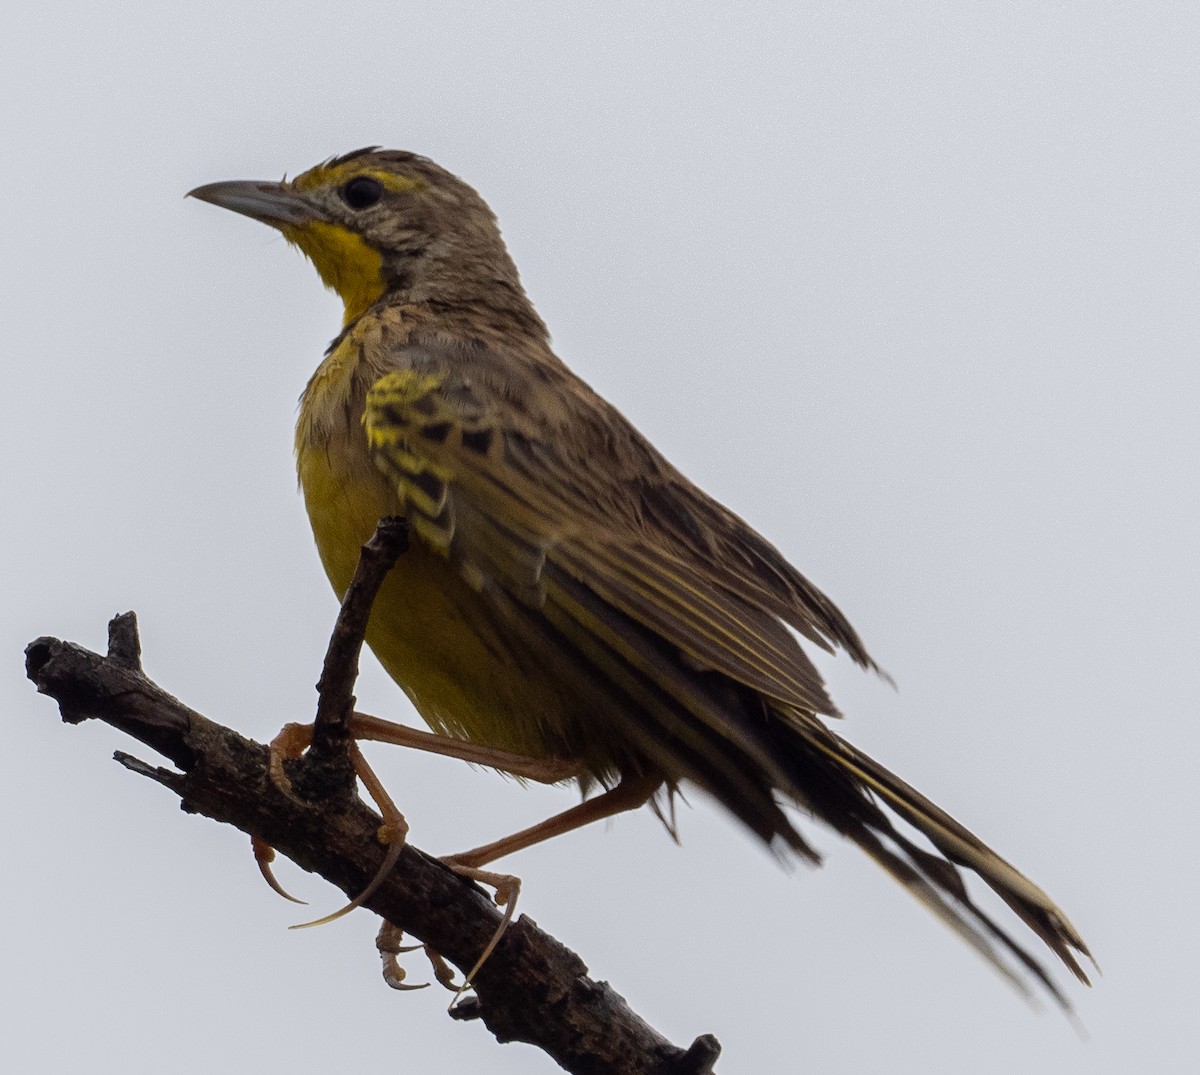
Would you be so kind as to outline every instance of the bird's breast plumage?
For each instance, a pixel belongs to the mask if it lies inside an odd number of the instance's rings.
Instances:
[[[385,581],[374,607],[366,640],[386,670],[406,692],[426,722],[436,731],[533,757],[559,753],[564,746],[556,731],[566,707],[560,691],[545,676],[538,676],[514,650],[517,640],[508,636],[460,565],[418,529],[410,546]],[[359,324],[332,349],[310,381],[301,401],[296,434],[298,477],[321,561],[338,597],[343,596],[353,576],[361,548],[383,516],[400,514],[426,521],[428,507],[384,477],[373,463],[362,421],[365,394],[382,361],[372,348],[389,335],[380,326]]]

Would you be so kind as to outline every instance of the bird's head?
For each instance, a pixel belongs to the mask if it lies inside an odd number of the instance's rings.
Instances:
[[[325,284],[343,299],[347,324],[385,295],[400,294],[410,301],[480,299],[499,290],[512,292],[525,302],[514,264],[507,253],[492,211],[473,189],[431,161],[415,154],[371,147],[336,157],[284,182],[232,181],[214,183],[192,190],[189,195],[272,225],[311,259]]]

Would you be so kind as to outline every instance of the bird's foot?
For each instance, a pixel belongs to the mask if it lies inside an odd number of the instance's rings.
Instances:
[[[382,961],[383,980],[392,988],[401,991],[410,991],[428,987],[432,983],[408,984],[405,980],[408,974],[399,963],[398,955],[422,949],[431,963],[435,979],[445,988],[458,994],[460,988],[454,981],[454,971],[440,955],[426,944],[402,945],[403,930],[386,920],[382,923],[376,939],[376,946]]]
[[[313,724],[290,723],[285,725],[269,744],[268,777],[273,785],[290,798],[294,798],[290,781],[285,770],[285,761],[299,759],[312,743]],[[277,855],[274,848],[256,836],[252,836],[251,841],[253,853],[260,872],[271,889],[287,900],[302,905],[306,902],[291,895],[276,878],[271,865]]]
[[[338,910],[313,921],[297,924],[289,928],[297,929],[326,924],[346,915],[369,899],[394,867],[403,849],[408,833],[408,823],[363,756],[356,743],[352,741],[349,748],[354,770],[382,815],[382,823],[377,832],[377,838],[387,849],[383,862],[372,879],[359,895]],[[313,724],[288,723],[269,744],[268,776],[271,782],[287,795],[292,796],[292,786],[285,769],[285,762],[299,759],[312,744]],[[284,898],[300,904],[306,903],[290,895],[277,880],[270,865],[275,857],[275,850],[259,838],[252,836],[252,846],[259,869],[269,886]]]
[[[276,850],[256,836],[251,836],[252,850],[260,872],[270,888],[283,898],[298,904],[305,905],[306,901],[301,900],[287,892],[275,876],[271,864],[276,856]]]
[[[521,887],[521,879],[513,875],[503,874],[485,870],[472,863],[470,852],[463,855],[443,857],[440,861],[458,875],[494,889],[496,905],[504,908],[503,918],[462,984],[457,990],[451,1004],[451,1008],[472,985],[474,978],[490,957],[513,919]]]
[[[313,921],[294,925],[292,929],[306,928],[326,924],[342,917],[363,904],[374,894],[393,869],[404,848],[409,830],[408,823],[367,763],[356,743],[350,742],[351,757],[355,771],[382,815],[382,823],[377,831],[377,838],[387,849],[384,859],[375,875],[362,892],[339,910]]]

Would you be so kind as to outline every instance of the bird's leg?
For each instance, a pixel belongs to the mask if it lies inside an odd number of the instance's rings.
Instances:
[[[533,758],[415,729],[366,714],[353,712],[346,724],[354,740],[376,741],[408,747],[491,767],[512,775],[542,783],[553,784],[581,774],[581,768],[575,763],[556,758]],[[272,782],[287,794],[292,786],[285,770],[285,761],[299,759],[312,743],[314,724],[288,723],[269,744],[269,775]],[[352,759],[356,771],[371,792],[372,797],[382,813],[389,809],[402,824],[404,820],[357,749]],[[284,898],[300,904],[305,902],[290,895],[277,880],[270,865],[275,856],[274,849],[256,837],[252,837],[252,846],[259,869],[269,886]],[[378,874],[367,891],[373,892],[380,879]],[[385,841],[394,849],[402,841]],[[390,869],[392,863],[385,859],[385,868]]]
[[[290,723],[285,725],[269,744],[268,776],[272,783],[286,794],[292,796],[291,784],[284,767],[285,761],[299,759],[312,743],[313,724]],[[275,850],[257,836],[251,836],[251,842],[255,860],[264,879],[271,889],[289,901],[303,905],[307,902],[296,898],[285,890],[275,876],[271,865],[276,855]]]
[[[374,893],[399,856],[408,827],[402,815],[357,747],[357,740],[382,742],[409,747],[498,769],[511,775],[550,785],[582,774],[579,764],[558,758],[533,758],[411,728],[355,711],[346,723],[353,740],[351,758],[356,772],[384,818],[379,835],[389,850],[380,869],[361,895],[337,912],[301,926],[317,925],[338,918],[361,904]],[[285,772],[285,761],[299,759],[312,743],[313,724],[290,723],[270,742],[268,775],[274,784],[290,794],[290,782]],[[474,878],[495,889],[498,903],[510,909],[501,929],[508,924],[519,888],[518,879],[479,870],[476,863]],[[281,887],[270,866],[276,852],[257,837],[251,841],[260,871],[272,889],[292,902],[303,903]],[[435,976],[443,979],[435,960]]]
[[[358,907],[374,893],[399,856],[408,825],[359,751],[356,741],[365,740],[400,745],[494,768],[514,776],[550,785],[583,774],[579,764],[560,758],[534,758],[419,730],[354,711],[346,724],[354,742],[352,757],[355,770],[385,819],[379,835],[390,848],[380,869],[364,891],[339,911],[293,929],[327,923]],[[506,909],[503,918],[455,997],[462,994],[492,953],[513,918],[521,885],[519,877],[482,869],[495,860],[592,823],[643,806],[663,783],[658,775],[624,776],[615,787],[530,827],[496,841],[440,860],[457,874],[494,889],[496,904]],[[270,779],[285,790],[290,787],[283,762],[300,757],[312,741],[312,725],[288,724],[271,743]],[[397,931],[386,924],[377,941],[388,984],[401,989],[404,975],[394,956],[399,952]],[[283,894],[256,842],[255,849],[260,866],[271,887]],[[439,981],[453,989],[448,974],[439,973],[441,957],[427,949]]]
[[[373,878],[363,890],[345,906],[316,920],[288,927],[294,929],[306,928],[326,924],[342,917],[363,904],[376,891],[393,868],[403,850],[409,827],[406,820],[364,758],[355,741],[351,740],[349,750],[355,772],[366,788],[371,798],[379,809],[383,822],[377,832],[377,839],[388,848],[383,862]]]
[[[583,771],[578,763],[555,757],[538,758],[471,743],[466,741],[413,728],[355,711],[348,720],[348,729],[356,740],[374,741],[407,747],[497,769],[510,775],[545,784],[553,784],[582,775]]]
[[[650,800],[663,782],[658,774],[625,776],[612,788],[597,796],[580,803],[535,825],[490,843],[456,855],[446,857],[441,860],[460,873],[484,866],[500,858],[595,822],[640,807]]]
[[[455,738],[417,729],[355,711],[347,721],[347,727],[354,740],[380,742],[411,748],[493,768],[510,775],[549,785],[582,775],[583,771],[579,763],[555,757],[538,758],[475,744]],[[284,768],[285,761],[298,759],[312,743],[313,724],[288,723],[270,743],[269,775],[273,783],[286,792],[290,791],[290,782]]]
[[[553,784],[583,774],[577,763],[554,757],[536,758],[483,746],[405,726],[355,711],[348,720],[348,728],[354,740],[375,741],[408,747],[491,767],[511,775],[541,783]],[[299,759],[312,743],[313,724],[288,723],[269,744],[269,778],[278,787],[290,795],[291,785],[284,766],[286,761]],[[359,751],[355,748],[352,759],[356,771],[384,816],[386,830],[389,818],[408,831],[402,816]],[[256,837],[252,837],[252,848],[261,873],[274,891],[293,902],[305,903],[286,892],[275,877],[270,864],[275,856],[274,849]],[[385,840],[391,848],[403,843],[402,838]],[[380,879],[378,875],[367,889],[372,892]],[[393,864],[385,860],[387,869]]]
[[[497,904],[506,908],[503,919],[469,973],[456,997],[469,988],[473,979],[495,949],[513,917],[521,883],[517,876],[490,872],[480,868],[498,859],[589,824],[642,806],[649,801],[662,784],[661,776],[651,775],[622,776],[618,784],[604,793],[557,814],[540,823],[485,845],[440,860],[461,876],[489,886],[495,890]]]
[[[359,906],[375,892],[400,855],[410,827],[352,738],[349,746],[350,758],[356,775],[379,810],[383,821],[378,831],[378,838],[388,849],[382,865],[366,888],[346,906],[331,914],[311,922],[299,924],[289,928],[304,928],[333,921]],[[291,794],[291,785],[284,769],[285,761],[298,759],[311,744],[313,725],[292,723],[285,726],[269,745],[268,775],[271,780],[286,793]],[[301,905],[305,902],[290,895],[277,880],[270,865],[275,856],[275,850],[256,836],[251,841],[256,861],[264,878],[272,889],[285,898]]]

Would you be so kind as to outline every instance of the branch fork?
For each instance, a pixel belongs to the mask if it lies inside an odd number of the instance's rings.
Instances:
[[[38,638],[26,648],[26,672],[39,691],[55,699],[64,722],[100,719],[153,749],[171,763],[171,768],[151,764],[119,750],[114,757],[130,771],[154,780],[178,795],[182,809],[238,828],[353,896],[365,890],[388,854],[377,838],[380,818],[357,797],[348,728],[361,646],[371,605],[384,577],[408,545],[404,521],[385,519],[366,546],[334,630],[321,679],[312,746],[301,761],[287,763],[292,792],[278,786],[269,776],[269,749],[187,707],[144,675],[136,616],[127,612],[110,621],[106,656],[51,637]],[[475,995],[454,1008],[455,1019],[480,1019],[500,1042],[525,1041],[542,1049],[567,1071],[597,1075],[705,1075],[712,1072],[721,1047],[712,1035],[702,1035],[686,1050],[673,1045],[640,1018],[607,983],[590,980],[584,961],[523,915],[513,922],[474,981]],[[469,969],[500,923],[500,912],[481,890],[411,844],[403,845],[397,863],[362,904],[464,970]]]

